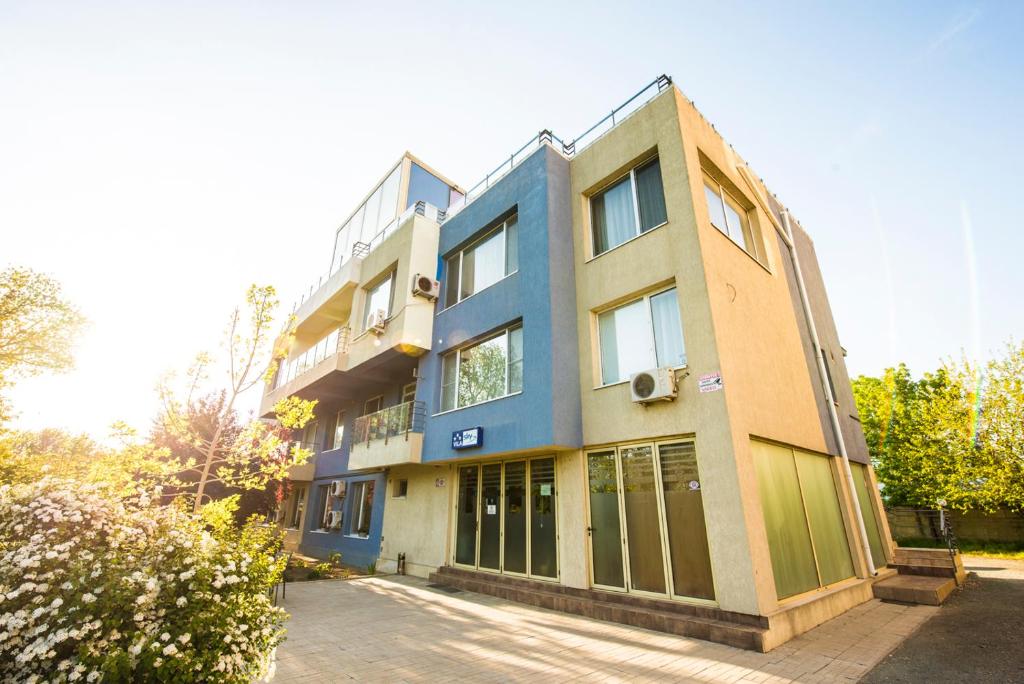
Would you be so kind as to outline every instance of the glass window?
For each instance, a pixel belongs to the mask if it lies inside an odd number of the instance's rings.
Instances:
[[[319,524],[318,530],[329,530],[329,524],[328,518],[331,510],[330,499],[330,485],[322,485],[317,487],[319,506],[319,514],[318,516]]]
[[[876,515],[875,497],[870,494],[872,490],[870,474],[866,465],[857,463],[850,463],[856,495],[858,499],[869,540],[872,559],[876,568],[880,568],[886,565],[887,561],[885,555],[880,528]]]
[[[378,233],[378,220],[380,211],[381,195],[381,189],[379,186],[365,203],[364,228],[363,232],[367,239],[365,241],[370,242]]]
[[[414,162],[411,162],[407,208],[421,200],[439,209],[447,209],[451,194],[451,188],[444,182]]]
[[[368,537],[371,524],[373,497],[375,485],[375,481],[365,481],[352,484],[350,527],[349,535]]]
[[[485,341],[442,356],[442,378],[441,411],[468,406],[501,397],[522,390],[522,367],[523,359],[521,326],[517,326]]]
[[[345,423],[346,415],[344,410],[337,413],[331,445],[331,449],[337,449],[342,447],[345,429]]]
[[[392,299],[392,287],[394,276],[393,271],[381,282],[367,290],[366,305],[364,320],[364,330],[368,329],[370,317],[374,311],[381,310],[385,311],[385,317],[390,317],[391,313]]]
[[[305,502],[306,486],[298,486],[294,488],[290,523],[289,527],[293,529],[299,529],[301,525]]]
[[[607,385],[626,380],[634,373],[654,367],[678,367],[687,364],[676,288],[671,288],[598,315],[598,325],[602,384]]]
[[[752,237],[747,208],[720,183],[705,171],[703,176],[705,196],[712,225],[735,242],[739,246],[757,259],[758,255]]]
[[[446,262],[446,280],[445,305],[450,306],[492,285],[518,269],[518,234],[517,217],[513,216],[495,230],[469,247],[449,257]]]
[[[667,221],[667,215],[659,160],[656,158],[631,170],[627,176],[591,198],[591,207],[594,249],[595,257]]]
[[[400,479],[395,481],[395,484],[393,490],[393,498],[406,498],[408,493],[408,479]]]
[[[555,498],[555,458],[542,458],[529,461],[529,470],[531,505],[530,520],[530,574],[548,577],[557,577],[557,540]]]

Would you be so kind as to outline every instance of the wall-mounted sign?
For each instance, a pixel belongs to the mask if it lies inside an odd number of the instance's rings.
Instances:
[[[435,487],[440,488],[442,488],[446,486],[446,479],[444,478],[436,478],[435,481]]]
[[[698,384],[699,392],[703,393],[717,391],[723,389],[723,381],[720,372],[699,375]]]
[[[452,449],[463,449],[482,446],[483,440],[483,428],[478,426],[452,432]]]

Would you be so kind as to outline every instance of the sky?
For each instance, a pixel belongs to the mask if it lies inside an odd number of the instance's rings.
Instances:
[[[77,341],[75,371],[21,381],[11,393],[19,428],[60,427],[101,436],[119,419],[146,431],[157,411],[156,383],[167,371],[184,370],[197,351],[216,351],[229,314],[251,282],[276,285],[285,309],[329,266],[335,229],[406,149],[467,188],[543,127],[571,140],[659,74],[667,73],[791,210],[813,237],[851,374],[875,374],[903,360],[918,374],[955,355],[984,359],[1024,333],[1024,227],[1016,201],[1024,152],[1024,3],[723,3],[189,2],[0,2],[0,266],[23,265],[54,276],[90,323]]]

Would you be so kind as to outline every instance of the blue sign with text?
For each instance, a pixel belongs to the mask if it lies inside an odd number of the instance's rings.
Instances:
[[[452,432],[452,449],[463,449],[482,446],[483,438],[483,427],[474,427]]]

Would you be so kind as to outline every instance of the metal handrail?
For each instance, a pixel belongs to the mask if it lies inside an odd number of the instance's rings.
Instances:
[[[447,218],[453,216],[485,192],[499,179],[510,171],[536,149],[544,144],[548,144],[554,147],[556,142],[563,156],[569,159],[584,149],[596,139],[622,122],[634,111],[638,109],[672,85],[672,77],[662,74],[649,83],[585,131],[570,142],[565,142],[547,129],[541,131],[502,162],[482,180],[468,190],[460,202],[449,207]],[[610,119],[611,125],[590,140],[584,140]],[[649,93],[654,88],[655,92],[639,102],[644,95]],[[632,106],[631,110],[624,115],[620,113]],[[529,149],[529,154],[522,154]]]
[[[426,414],[425,403],[421,401],[409,401],[357,418],[354,424],[353,435],[353,444],[369,444],[376,440],[383,440],[386,445],[391,438],[398,436],[404,436],[407,440],[409,433],[423,433]]]
[[[351,327],[346,325],[333,330],[297,357],[283,360],[279,365],[275,375],[274,388],[278,388],[294,379],[299,377],[316,366],[325,359],[336,354],[345,354],[349,352],[351,341]],[[337,334],[337,339],[333,349],[326,342],[333,334]]]

